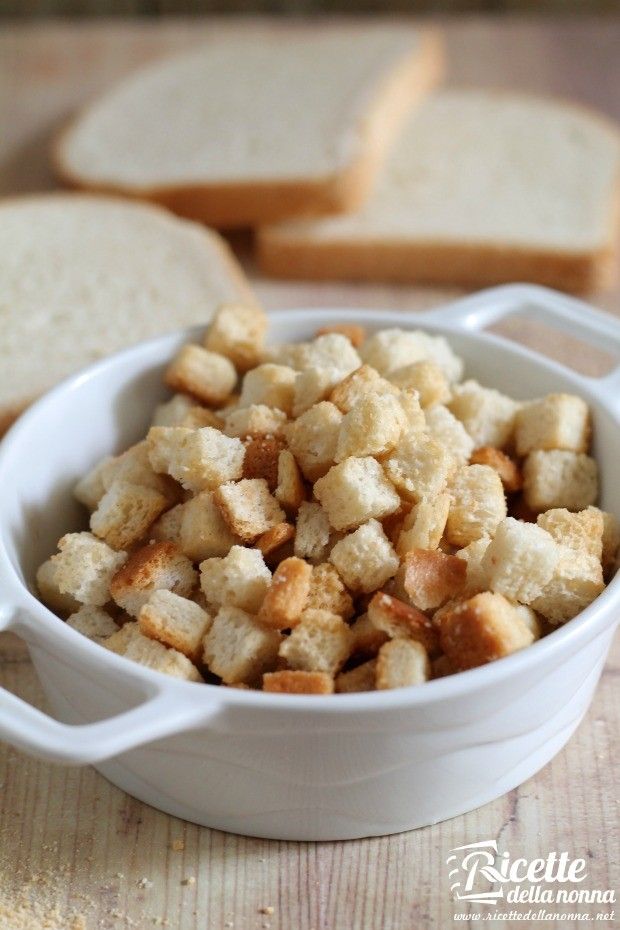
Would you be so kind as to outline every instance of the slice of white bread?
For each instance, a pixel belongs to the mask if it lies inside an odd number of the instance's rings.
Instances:
[[[178,213],[222,228],[255,225],[305,213],[326,213],[355,208],[365,197],[384,153],[413,102],[439,79],[442,68],[441,45],[434,34],[396,26],[323,27],[254,27],[215,38],[198,49],[141,70],[84,111],[60,138],[54,155],[61,178],[79,187],[118,192],[157,201]]]
[[[0,200],[0,434],[29,401],[67,375],[116,350],[161,333],[194,324],[206,323],[220,302],[238,299],[256,302],[235,259],[217,234],[171,215],[157,207],[108,198],[74,194],[50,194]]]
[[[583,291],[607,284],[614,276],[620,184],[620,136],[614,124],[586,110],[549,99],[473,90],[448,90],[432,96],[415,111],[392,150],[371,197],[357,213],[345,216],[287,222],[262,229],[259,236],[260,265],[264,272],[283,277],[354,279],[477,285],[524,279],[574,291]]]

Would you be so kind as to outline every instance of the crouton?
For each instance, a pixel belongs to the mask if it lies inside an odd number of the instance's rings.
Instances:
[[[405,425],[405,415],[399,398],[391,395],[382,395],[370,394],[361,398],[343,418],[340,428],[334,461],[340,462],[349,457],[380,456],[388,453],[396,446]]]
[[[378,628],[365,613],[360,616],[351,624],[350,628],[353,635],[352,651],[352,655],[357,656],[375,656],[381,647],[389,638],[386,632]]]
[[[465,547],[456,551],[455,555],[459,558],[467,563],[466,578],[465,586],[460,595],[470,597],[477,593],[488,590],[488,580],[483,565],[483,559],[490,541],[490,537],[484,536],[470,543]]]
[[[305,611],[300,621],[288,637],[283,640],[278,654],[285,659],[290,668],[298,670],[324,672],[333,676],[339,671],[349,656],[352,648],[352,634],[350,629],[341,617],[322,610]]]
[[[559,543],[567,546],[579,552],[584,552],[598,560],[602,560],[604,521],[603,514],[598,508],[590,507],[578,513],[573,513],[565,509],[552,509],[538,516],[537,524],[548,532]]]
[[[454,386],[451,400],[446,404],[452,413],[461,421],[474,442],[476,448],[490,446],[502,449],[508,445],[514,433],[515,419],[519,404],[512,399],[491,388],[485,388],[473,380],[468,380],[459,385]]]
[[[181,551],[195,563],[213,557],[223,557],[227,555],[232,546],[240,542],[240,538],[233,533],[224,519],[211,491],[205,491],[198,494],[180,507],[182,511],[179,538]]]
[[[413,391],[417,392],[420,404],[423,409],[429,408],[435,404],[446,404],[451,395],[449,383],[443,371],[436,362],[429,360],[422,360],[404,366],[390,373],[389,381],[397,387],[404,391]]]
[[[610,574],[615,570],[617,557],[620,544],[620,525],[616,517],[610,513],[602,511],[603,521],[602,550],[602,561],[603,569],[606,574]]]
[[[154,426],[196,428],[207,426],[215,428],[221,428],[223,422],[219,416],[210,409],[196,404],[194,399],[186,395],[176,393],[171,400],[157,406],[151,425]]]
[[[195,667],[186,656],[173,649],[168,649],[159,642],[144,635],[139,629],[137,622],[128,622],[119,630],[103,642],[104,646],[113,652],[156,671],[189,681],[203,682],[203,678]]]
[[[147,441],[142,441],[131,447],[121,454],[107,461],[101,471],[101,480],[105,491],[109,490],[115,482],[121,481],[153,489],[164,495],[170,503],[175,503],[179,500],[180,490],[177,484],[166,475],[158,474],[154,471],[149,458],[149,447]]]
[[[186,656],[195,664],[200,662],[202,654],[202,642],[212,622],[212,617],[193,601],[182,597],[168,590],[157,590],[152,592],[148,600],[142,607],[138,616],[139,629],[144,635],[178,651]]]
[[[227,606],[220,609],[204,639],[204,662],[213,673],[222,679],[225,684],[258,684],[263,673],[275,667],[282,636],[273,629],[267,628],[253,617],[239,608]]]
[[[394,487],[386,477],[380,464],[372,457],[351,457],[332,467],[325,476],[314,484],[314,494],[327,513],[331,526],[338,530],[345,530],[359,525],[373,518],[381,519],[399,509],[400,499]]]
[[[410,549],[437,549],[445,529],[451,502],[450,493],[442,492],[431,498],[425,498],[415,505],[405,517],[402,527],[397,539],[396,551],[402,558]]]
[[[181,539],[181,529],[185,506],[184,504],[179,504],[164,512],[153,524],[149,531],[149,536],[151,540],[160,541],[170,541],[182,548]]]
[[[412,605],[422,611],[435,609],[457,595],[464,588],[468,564],[456,556],[447,554],[439,550],[430,550],[413,549],[406,554],[403,561],[403,587]]]
[[[282,630],[292,628],[298,624],[302,613],[306,607],[310,586],[312,570],[311,566],[301,559],[294,557],[283,560],[277,567],[258,613],[258,619],[268,627]]]
[[[76,499],[90,510],[91,512],[96,509],[106,490],[103,481],[103,474],[108,464],[114,460],[112,456],[107,456],[90,470],[85,476],[76,483],[73,492]]]
[[[444,446],[433,439],[414,431],[405,434],[400,440],[399,445],[384,462],[385,474],[402,495],[413,502],[417,502],[426,497],[433,497],[445,491],[449,478],[454,470],[456,462],[452,455]]]
[[[328,515],[318,502],[303,502],[300,506],[297,519],[295,541],[295,555],[316,564],[325,560],[330,539],[330,525]]]
[[[282,449],[278,457],[277,474],[277,483],[275,491],[275,497],[286,512],[290,514],[296,514],[299,510],[306,495],[305,487],[296,461],[289,449]]]
[[[427,428],[425,413],[420,405],[417,392],[402,391],[398,399],[405,418],[405,424],[403,429],[403,433],[407,432],[411,433],[420,432],[425,432]]]
[[[53,582],[61,595],[68,595],[80,603],[96,606],[102,606],[110,600],[110,585],[113,577],[126,560],[127,556],[125,552],[115,550],[88,532],[66,534],[58,542],[59,552],[51,557],[54,570]],[[50,579],[51,571],[44,573],[43,581]],[[41,576],[37,579],[41,584]]]
[[[255,543],[256,548],[266,557],[271,555],[287,543],[292,541],[295,536],[295,527],[289,523],[283,522],[276,525],[267,531],[258,538]]]
[[[269,353],[272,360],[282,365],[287,365],[299,371],[315,368],[334,369],[339,371],[341,379],[344,378],[361,365],[360,357],[348,338],[339,333],[332,333],[319,336],[310,342],[284,344],[276,347]]]
[[[380,648],[376,661],[375,676],[377,690],[383,690],[418,685],[423,683],[429,679],[431,672],[429,659],[425,649],[419,642],[410,639],[398,638],[389,641]]]
[[[598,558],[583,551],[579,552],[569,545],[559,545],[560,555],[550,579],[543,589],[541,594],[531,601],[532,608],[554,625],[564,623],[573,618],[588,606],[601,592],[604,588],[602,568]]]
[[[404,637],[412,639],[422,644],[430,657],[439,653],[438,635],[430,619],[418,609],[405,603],[397,598],[380,591],[375,594],[368,605],[368,619],[379,629],[386,633],[390,639]]]
[[[338,542],[333,548],[329,557],[330,562],[334,565],[345,584],[350,590],[370,593],[382,587],[397,571],[399,564],[398,557],[379,523],[372,519]]]
[[[334,693],[334,681],[331,676],[323,672],[295,670],[285,670],[263,674],[263,690],[267,692],[278,693],[305,694],[314,694],[319,695],[330,694]]]
[[[205,347],[211,351],[227,357],[242,374],[260,363],[262,357],[268,322],[266,315],[258,306],[250,306],[239,303],[223,303],[217,310],[207,330],[204,342]]]
[[[588,406],[582,398],[574,395],[559,393],[549,395],[541,399],[523,405],[516,414],[515,427],[515,442],[517,454],[522,457],[535,450],[550,450],[557,449],[583,453],[588,450],[591,428]]]
[[[181,428],[151,427],[147,437],[150,461],[156,472],[169,474],[188,490],[194,492],[214,489],[225,482],[237,480],[242,476],[245,448],[240,439],[228,437],[218,430],[208,427],[192,430]]]
[[[81,605],[74,597],[69,594],[61,592],[58,586],[56,575],[58,566],[51,559],[47,559],[38,569],[36,573],[36,586],[41,600],[54,612],[62,616],[78,611]]]
[[[247,441],[243,469],[243,479],[264,478],[272,494],[276,490],[278,482],[278,463],[283,444],[282,440],[271,437],[258,437]]]
[[[119,630],[119,626],[106,611],[99,607],[91,605],[83,605],[66,619],[67,625],[88,638],[99,643]]]
[[[172,390],[192,395],[205,404],[217,407],[224,403],[233,391],[237,381],[237,373],[231,361],[224,356],[195,345],[186,345],[178,353],[166,372],[164,381]]]
[[[432,661],[431,666],[431,679],[433,680],[449,676],[455,672],[448,658],[444,653]]]
[[[110,593],[114,601],[131,616],[137,617],[142,607],[148,600],[152,592],[159,589],[169,590],[183,597],[190,597],[198,582],[197,574],[188,558],[171,542],[159,542],[147,545],[133,552],[122,567],[113,576],[110,583]]]
[[[541,594],[553,576],[560,554],[559,548],[552,536],[548,532],[537,525],[521,522],[509,517],[500,523],[484,554],[481,569],[485,574],[490,591],[502,594],[509,599],[530,605]]]
[[[223,431],[231,438],[258,437],[264,436],[280,438],[283,434],[283,428],[287,421],[287,415],[281,410],[274,407],[269,407],[262,404],[255,404],[234,409],[225,415]]]
[[[359,400],[371,394],[378,396],[399,396],[399,389],[388,380],[381,377],[377,371],[367,365],[362,365],[341,381],[333,390],[329,398],[332,403],[340,409],[343,414],[347,414]]]
[[[143,539],[152,524],[169,505],[169,501],[163,494],[151,488],[133,484],[117,479],[109,488],[99,502],[97,509],[91,514],[90,527],[93,533],[114,549],[123,551]]]
[[[252,614],[257,613],[271,582],[271,573],[265,564],[262,553],[257,550],[234,545],[224,558],[210,558],[200,563],[200,585],[209,605],[215,608],[223,606],[234,606]]]
[[[285,519],[284,512],[270,492],[267,483],[264,479],[244,479],[236,483],[232,482],[220,486],[214,493],[214,500],[231,531],[246,542],[251,542],[271,528]]]
[[[290,415],[292,411],[296,373],[294,369],[287,366],[267,363],[258,366],[247,372],[243,379],[239,407],[248,407],[252,405],[262,405],[282,410],[285,414]]]
[[[325,610],[343,617],[346,620],[353,616],[354,611],[352,599],[335,567],[327,562],[312,567],[309,592],[306,603],[306,609],[316,609]]]
[[[335,404],[325,401],[315,405],[293,422],[287,426],[286,433],[289,447],[304,475],[308,480],[313,482],[325,475],[335,461],[336,450],[343,416]]]
[[[518,492],[522,488],[523,478],[518,464],[501,450],[489,446],[485,446],[475,450],[470,459],[471,464],[485,465],[494,469],[500,477],[505,493],[510,494]]]
[[[328,399],[332,391],[342,381],[342,372],[337,368],[309,368],[297,373],[295,381],[292,415],[296,419],[315,405]]]
[[[436,404],[424,411],[428,435],[448,449],[453,456],[462,464],[466,464],[469,460],[474,448],[474,442],[463,425],[445,405]]]
[[[534,636],[513,605],[499,593],[483,592],[443,614],[440,627],[440,637],[442,648],[455,670],[461,671],[476,667],[506,656],[531,644]]]
[[[332,334],[338,334],[346,337],[354,348],[360,348],[366,337],[366,329],[361,325],[341,323],[322,327],[317,330],[315,336],[319,337]]]
[[[435,362],[449,381],[459,381],[463,372],[463,362],[453,351],[444,336],[433,336],[421,331],[406,331],[398,328],[382,329],[366,339],[360,350],[362,361],[376,369],[381,375],[388,376],[399,369],[415,362],[426,360]]]
[[[536,612],[529,606],[518,604],[512,604],[519,618],[529,630],[532,635],[533,641],[540,639],[543,634],[543,630],[542,623]]]
[[[485,535],[492,536],[498,524],[507,516],[506,500],[501,479],[495,470],[487,465],[477,465],[462,466],[455,474],[450,485],[451,500],[445,532],[446,539],[452,545],[463,547]]]
[[[374,691],[376,688],[375,680],[376,676],[376,660],[372,659],[352,669],[342,672],[336,677],[335,684],[337,693],[357,693],[367,691]]]
[[[585,454],[559,450],[545,451],[537,450],[528,454],[523,467],[524,489],[524,497],[527,504],[533,511],[540,513],[550,509],[563,508],[573,511],[581,511],[596,501],[598,494],[598,469],[596,461]]]

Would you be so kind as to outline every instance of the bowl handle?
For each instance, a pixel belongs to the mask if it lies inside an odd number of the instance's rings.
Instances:
[[[197,707],[173,687],[160,686],[147,682],[145,686],[145,700],[136,707],[107,719],[89,724],[71,725],[59,722],[5,689],[0,687],[0,739],[32,755],[54,762],[79,765],[99,762],[171,734],[185,731],[203,723],[217,712],[217,706],[206,709]],[[0,632],[14,630],[29,643],[32,628],[20,609],[0,611]]]

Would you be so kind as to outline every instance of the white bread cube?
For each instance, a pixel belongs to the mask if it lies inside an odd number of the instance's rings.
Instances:
[[[304,502],[306,494],[305,487],[296,461],[289,449],[282,449],[279,454],[277,469],[277,483],[274,495],[287,514],[296,514]]]
[[[455,553],[456,556],[467,563],[465,587],[462,593],[465,596],[470,597],[475,594],[488,590],[488,580],[483,565],[484,556],[488,547],[490,540],[486,535],[469,544]]]
[[[306,609],[326,610],[331,613],[338,615],[347,620],[353,616],[354,610],[353,601],[335,567],[327,561],[313,567],[310,580],[310,585],[306,603]]]
[[[339,693],[356,693],[376,690],[376,660],[372,659],[352,669],[337,675],[335,682],[336,691]]]
[[[377,690],[382,690],[419,685],[430,679],[431,671],[429,658],[423,646],[417,641],[403,638],[393,639],[383,645],[379,651],[376,661],[375,673]]]
[[[385,471],[392,484],[397,488],[401,495],[416,503],[426,497],[433,497],[445,491],[449,478],[455,469],[455,460],[449,450],[435,440],[412,430],[400,438],[399,445],[384,462]]]
[[[157,541],[169,541],[175,543],[181,548],[181,530],[186,504],[179,504],[164,512],[151,527],[149,531],[149,539]]]
[[[620,546],[620,524],[614,514],[602,511],[603,520],[602,553],[602,563],[604,571],[610,573],[614,571],[616,566],[618,553]]]
[[[290,449],[306,478],[313,482],[324,476],[335,461],[336,452],[343,416],[339,409],[332,402],[325,401],[315,405],[286,427],[286,436]]]
[[[148,443],[144,440],[131,447],[120,455],[108,460],[101,470],[101,478],[105,492],[116,482],[121,481],[150,488],[158,491],[174,504],[178,499],[178,487],[167,477],[155,472],[150,461]]]
[[[339,408],[343,414],[347,414],[359,400],[371,394],[379,396],[399,396],[398,388],[380,375],[375,369],[368,365],[362,365],[340,382],[332,391],[329,400]]]
[[[281,641],[281,635],[276,631],[266,627],[249,614],[236,607],[222,607],[216,615],[210,628],[204,639],[204,661],[211,672],[220,677],[225,684],[256,684],[260,681],[262,674],[275,666]]]
[[[170,400],[158,405],[155,410],[151,423],[152,426],[179,427],[186,425],[184,422],[185,418],[196,405],[196,400],[184,394],[175,394]]]
[[[83,605],[66,619],[67,624],[78,632],[90,639],[99,643],[119,630],[119,626],[106,611],[99,607],[91,605]]]
[[[460,463],[467,464],[474,450],[474,442],[463,425],[445,405],[436,404],[425,411],[426,428],[429,436],[447,448]]]
[[[372,592],[383,586],[396,572],[399,566],[399,560],[380,523],[372,519],[338,542],[333,548],[329,557],[330,562],[334,565],[345,584],[351,591]]]
[[[320,327],[316,332],[316,338],[330,334],[339,334],[345,336],[354,348],[357,349],[362,345],[367,336],[367,332],[366,328],[360,325],[351,323],[330,324]]]
[[[246,407],[239,407],[230,411],[224,418],[224,431],[227,436],[241,438],[248,437],[259,437],[266,436],[279,437],[283,435],[283,428],[287,421],[287,415],[281,410],[274,407],[269,407],[262,404],[256,404]]]
[[[553,576],[560,554],[559,546],[547,531],[536,525],[519,521],[509,517],[499,524],[482,560],[482,570],[485,574],[490,590],[503,595],[510,600],[529,605],[541,594]]]
[[[401,557],[411,549],[421,549],[432,550],[438,547],[445,529],[451,502],[451,498],[449,492],[442,492],[433,497],[425,498],[413,506],[403,523],[396,545],[396,550]]]
[[[463,372],[463,362],[453,351],[444,336],[432,336],[421,331],[407,331],[395,328],[381,330],[365,340],[359,351],[362,361],[376,369],[380,374],[387,377],[397,370],[415,362],[426,360],[436,362],[449,381],[459,381]]]
[[[520,405],[512,399],[491,388],[482,387],[479,383],[473,380],[454,386],[452,397],[447,406],[462,423],[474,442],[475,447],[490,446],[502,449],[509,443],[514,433],[515,417]]]
[[[243,540],[251,542],[271,528],[285,520],[285,513],[271,494],[266,479],[246,479],[221,485],[214,493],[214,500],[231,531]]]
[[[297,519],[294,547],[295,555],[315,564],[324,561],[327,555],[331,529],[328,516],[326,512],[319,503],[303,501],[299,509]]]
[[[476,667],[506,656],[530,645],[534,640],[534,636],[519,610],[499,593],[484,592],[442,613],[440,625],[440,637],[442,648],[454,670],[464,670]]]
[[[361,457],[369,455],[380,456],[387,454],[396,446],[406,424],[405,413],[398,397],[391,395],[383,395],[369,394],[359,400],[343,418],[340,428],[334,461],[341,462],[351,456]]]
[[[528,507],[537,514],[551,509],[564,508],[573,511],[580,511],[595,503],[598,496],[598,469],[596,461],[585,454],[559,450],[544,451],[536,450],[528,455],[523,466],[524,498]]]
[[[73,491],[75,498],[92,512],[98,505],[106,490],[103,480],[103,475],[106,468],[114,459],[112,456],[107,456],[90,470],[87,474],[76,483]]]
[[[246,407],[253,405],[262,405],[279,409],[289,416],[292,412],[296,374],[294,369],[287,366],[267,363],[258,366],[247,372],[243,378],[239,406]]]
[[[188,558],[171,542],[156,542],[143,547],[133,552],[122,567],[114,575],[110,583],[110,593],[115,602],[131,616],[136,617],[153,592],[160,589],[170,590],[182,597],[190,597],[197,586],[198,578],[197,574]]]
[[[142,607],[138,616],[139,629],[145,635],[160,642],[165,646],[172,648],[185,655],[195,664],[201,662],[202,652],[202,642],[212,623],[212,616],[193,601],[180,596],[169,590],[164,589],[152,592],[148,600]]]
[[[58,586],[56,575],[58,566],[49,558],[38,569],[36,575],[36,587],[41,600],[52,610],[59,615],[64,616],[78,611],[81,605],[74,597],[66,593],[61,592]]]
[[[180,550],[194,562],[200,562],[205,559],[226,556],[233,545],[241,541],[230,529],[214,500],[213,492],[204,491],[182,505],[182,516],[180,530]]]
[[[195,430],[183,428],[152,427],[148,433],[149,459],[156,472],[170,475],[189,491],[198,492],[204,490],[212,490],[224,482],[236,480],[242,476],[245,448],[240,439],[229,437],[217,429],[206,427]]]
[[[601,562],[603,551],[604,518],[602,511],[594,507],[589,507],[578,513],[573,513],[565,509],[553,509],[539,515],[537,519],[537,524],[547,531],[559,543],[567,546],[579,552],[584,552]]]
[[[485,465],[470,465],[459,468],[453,478],[450,486],[451,502],[445,532],[447,541],[454,546],[463,547],[484,536],[492,536],[497,526],[507,516],[507,506],[501,479],[495,470]]]
[[[292,416],[297,418],[316,404],[328,399],[332,391],[342,380],[342,372],[337,368],[332,367],[328,368],[309,368],[297,373],[295,383]]]
[[[235,544],[224,558],[209,558],[200,564],[200,584],[209,605],[218,608],[224,606],[238,607],[253,615],[257,613],[271,583],[271,573],[265,564],[262,553],[257,549],[250,549]]]
[[[576,551],[573,547],[563,545],[558,547],[560,551],[560,556],[551,578],[540,595],[531,602],[532,608],[553,624],[565,623],[586,608],[604,589],[602,568],[598,558],[583,551]]]
[[[110,585],[115,574],[125,562],[127,557],[125,552],[117,551],[87,532],[65,534],[58,542],[59,552],[51,557],[55,572],[55,582],[60,593],[69,595],[82,604],[102,606],[110,600]]]
[[[113,652],[156,671],[189,681],[202,682],[202,676],[186,656],[173,649],[168,649],[159,642],[144,635],[139,629],[137,622],[128,622],[119,631],[103,642],[104,646]]]
[[[207,349],[225,356],[230,359],[238,371],[243,373],[259,364],[263,355],[265,338],[268,322],[266,315],[258,306],[250,306],[239,303],[224,303],[219,306],[207,330],[204,344]]]
[[[292,343],[278,346],[271,350],[270,357],[282,365],[287,365],[298,371],[303,371],[314,368],[323,368],[339,370],[341,380],[360,366],[361,362],[359,355],[351,343],[350,339],[341,333],[332,333],[317,336],[314,340],[301,343]]]
[[[331,525],[337,530],[345,530],[359,525],[373,518],[382,519],[400,508],[400,499],[393,486],[386,477],[380,464],[373,457],[351,457],[329,469],[327,474],[314,484],[314,494],[327,513]]]
[[[546,450],[559,449],[577,452],[587,452],[591,431],[589,410],[586,403],[581,397],[563,393],[549,395],[541,399],[523,405],[517,413],[515,424],[515,442],[517,454],[522,457],[535,450]]]
[[[101,499],[90,519],[90,527],[93,533],[102,539],[115,550],[127,549],[144,538],[153,523],[170,504],[167,497],[155,489],[134,484],[121,480],[115,480]]]
[[[293,669],[324,672],[333,676],[339,671],[351,653],[353,638],[350,628],[341,617],[322,610],[309,610],[304,612],[300,621],[290,635],[283,640],[279,650],[279,656],[286,660],[288,666]]]
[[[195,345],[186,345],[178,353],[166,371],[165,382],[172,390],[191,395],[203,403],[217,407],[223,404],[233,391],[237,382],[237,372],[231,361],[224,356]]]
[[[446,404],[450,398],[451,394],[449,382],[440,366],[432,360],[422,360],[404,366],[390,373],[389,379],[392,384],[404,391],[413,391],[417,392],[420,404],[423,409],[429,408],[435,404]]]

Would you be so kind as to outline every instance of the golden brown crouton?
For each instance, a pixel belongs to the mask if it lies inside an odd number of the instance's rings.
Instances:
[[[333,675],[337,673],[349,656],[352,648],[352,634],[349,627],[340,617],[321,610],[305,611],[300,621],[289,636],[284,639],[280,647],[279,654],[291,668],[308,671],[320,671]]]
[[[237,374],[234,366],[230,360],[219,354],[195,345],[187,345],[182,348],[166,371],[165,382],[173,390],[192,395],[207,405],[219,406],[230,396],[237,382]]]
[[[367,612],[358,617],[350,628],[353,635],[352,655],[357,656],[375,656],[380,648],[389,638],[386,632],[380,629],[369,619]]]
[[[364,327],[359,325],[342,323],[330,325],[319,328],[316,332],[316,337],[332,334],[340,334],[347,338],[354,348],[359,348],[365,340],[366,335],[366,331]]]
[[[264,557],[271,555],[288,542],[294,539],[295,535],[295,527],[289,523],[281,522],[268,530],[257,539],[255,545],[257,549],[261,551]]]
[[[256,478],[264,478],[271,492],[275,492],[278,484],[278,463],[283,444],[281,440],[271,437],[258,437],[247,441],[243,469],[243,478],[251,479]]]
[[[515,493],[522,489],[523,479],[518,464],[501,450],[490,446],[486,446],[474,450],[469,463],[488,466],[495,470],[501,479],[504,489],[507,494]]]
[[[375,677],[376,679],[376,660],[372,659],[352,669],[340,673],[336,678],[336,691],[339,693],[357,693],[367,691],[374,691],[376,688]]]
[[[142,606],[146,603],[153,591],[160,589],[170,590],[182,597],[189,597],[197,585],[198,577],[190,561],[172,542],[156,542],[143,547],[133,552],[122,567],[112,578],[110,584],[110,593],[115,602],[132,616],[137,617]]]
[[[207,330],[204,343],[206,348],[229,358],[240,373],[245,372],[259,364],[263,353],[265,336],[268,324],[266,315],[259,307],[230,302],[221,304],[215,314]]]
[[[424,648],[419,642],[409,639],[399,638],[391,640],[382,646],[377,656],[375,673],[376,679],[376,689],[381,690],[418,685],[430,679],[430,665],[427,653]]]
[[[431,657],[439,653],[439,642],[437,632],[429,618],[417,608],[406,604],[402,601],[383,592],[377,592],[373,597],[368,606],[368,616],[370,620],[378,629],[382,630],[391,638],[407,637],[421,643]]]
[[[226,556],[232,546],[240,542],[240,538],[232,532],[223,517],[211,491],[203,491],[180,506],[182,510],[179,537],[181,550],[193,561],[198,562],[209,558]]]
[[[334,690],[334,680],[331,676],[323,672],[296,670],[285,670],[263,674],[263,690],[267,692],[278,693],[305,694],[332,694]]]
[[[464,670],[476,667],[510,654],[531,644],[534,637],[511,603],[500,594],[484,592],[442,614],[440,629],[441,645],[452,666],[457,670]]]
[[[446,527],[451,501],[449,492],[443,492],[432,497],[423,499],[411,509],[404,519],[401,530],[397,537],[396,550],[401,557],[412,549],[434,549],[438,547]]]
[[[292,628],[299,623],[301,615],[305,608],[309,593],[312,568],[309,564],[295,557],[291,557],[281,562],[274,573],[271,583],[258,613],[258,619],[267,626],[280,630]]]
[[[269,487],[264,479],[243,479],[243,480],[222,485],[214,492],[214,500],[231,531],[245,541],[251,542],[274,526],[285,520],[285,514],[269,491]]]
[[[288,514],[297,514],[306,496],[306,490],[296,461],[289,449],[282,449],[279,454],[277,468],[277,484],[275,490],[275,497]]]
[[[467,563],[455,556],[444,553],[439,550],[426,550],[417,549],[407,552],[403,562],[404,573],[403,582],[404,588],[412,604],[422,611],[435,609],[458,594],[464,586],[467,572]]]

